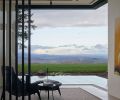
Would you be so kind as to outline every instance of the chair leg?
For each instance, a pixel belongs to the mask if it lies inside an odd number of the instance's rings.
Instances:
[[[41,97],[39,91],[37,93],[40,100],[41,100]]]
[[[1,98],[0,100],[3,100],[3,93],[2,91]]]
[[[41,94],[41,90],[39,90],[40,95]]]
[[[59,87],[58,90],[58,91],[61,97],[61,92]]]

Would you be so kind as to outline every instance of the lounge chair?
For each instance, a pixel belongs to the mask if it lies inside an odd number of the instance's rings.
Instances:
[[[12,79],[11,82],[12,89],[11,90],[11,95],[18,96],[19,97],[23,95],[22,91],[23,93],[23,86],[22,82],[17,76],[13,69],[13,67],[7,66],[5,66],[5,74],[6,72],[5,76],[6,82],[5,83],[5,87],[6,89],[5,90],[10,93],[10,79]],[[41,96],[40,96],[38,84],[42,81],[37,82],[39,81],[32,83],[31,82],[29,86],[27,81],[25,81],[24,84],[24,96],[28,96],[30,94],[31,95],[37,93],[38,96],[40,100],[41,100]],[[2,91],[1,100],[3,100],[3,93]],[[2,73],[3,71],[3,66],[2,68]],[[10,70],[11,72],[11,77],[10,74]],[[16,84],[17,81],[17,86]]]

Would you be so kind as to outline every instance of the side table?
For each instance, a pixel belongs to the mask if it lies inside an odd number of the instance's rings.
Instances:
[[[44,90],[48,91],[48,100],[49,100],[49,91],[52,91],[52,95],[53,99],[54,100],[54,98],[53,91],[57,90],[59,93],[61,97],[60,85],[61,87],[62,83],[59,82],[54,80],[48,80],[50,79],[46,80],[43,80],[43,83],[41,84],[39,84],[39,90],[42,91],[40,90]]]

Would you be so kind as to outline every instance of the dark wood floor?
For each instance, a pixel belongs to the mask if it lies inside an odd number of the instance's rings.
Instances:
[[[58,92],[59,91],[54,91],[54,100],[101,100],[99,99],[98,98],[83,90],[79,88],[62,88],[61,91],[62,95],[60,96]],[[42,100],[47,100],[47,92],[43,91],[41,91],[41,96]],[[36,93],[35,95],[33,95],[31,96],[31,100],[39,100],[38,96],[37,95]],[[50,99],[49,100],[51,100],[53,100],[51,91],[50,94]],[[8,93],[6,93],[6,97],[7,99],[5,100],[9,100],[8,97]],[[12,96],[12,100],[15,100],[15,98],[16,97]],[[26,98],[25,96],[25,100],[28,100],[27,96]],[[19,100],[22,100],[20,96]],[[0,92],[1,94],[1,89]]]

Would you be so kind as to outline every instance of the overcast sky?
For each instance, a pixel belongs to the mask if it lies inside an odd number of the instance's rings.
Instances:
[[[34,15],[33,17],[34,23],[39,27],[37,28],[52,27],[74,27],[79,26],[77,27],[84,26],[82,27],[87,26],[105,26],[107,25],[107,21],[108,17],[107,18],[108,12],[108,6],[107,4],[102,7],[96,10],[36,10],[32,11]]]
[[[32,45],[46,46],[51,47],[58,47],[57,49],[55,48],[50,48],[46,51],[41,48],[40,47],[35,49],[33,52],[35,53],[44,54],[44,53],[51,54],[52,51],[52,54],[60,54],[61,51],[64,54],[66,54],[66,50],[64,46],[64,48],[60,48],[60,46],[69,45],[71,46],[68,48],[67,46],[67,50],[72,51],[68,53],[71,54],[73,53],[73,50],[75,54],[80,53],[80,49],[79,51],[77,47],[77,49],[72,46],[71,45],[84,46],[88,48],[94,47],[97,46],[107,49],[108,39],[108,24],[107,20],[108,16],[108,5],[104,5],[104,6],[96,10],[34,10],[32,11],[33,15],[34,24],[37,26],[36,30],[33,31],[32,40]]]

